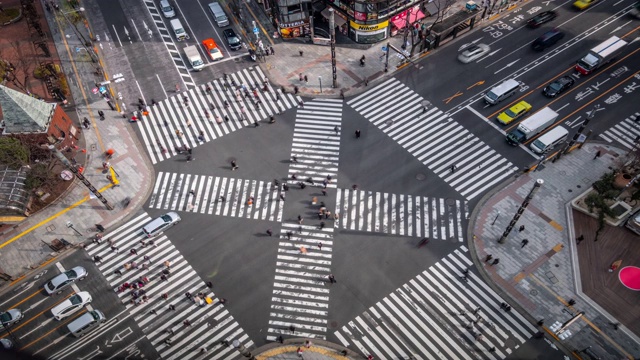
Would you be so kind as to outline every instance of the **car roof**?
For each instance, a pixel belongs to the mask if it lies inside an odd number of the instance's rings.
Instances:
[[[228,35],[232,35],[231,34],[235,35],[235,33],[233,29],[224,29],[223,32],[224,33]]]
[[[515,105],[511,107],[512,109],[515,108],[529,108],[532,106],[525,101],[521,101],[515,104]]]
[[[202,41],[203,45],[204,45],[209,48],[213,47],[217,47],[217,45],[213,39],[211,38],[207,38],[209,39],[205,39]]]

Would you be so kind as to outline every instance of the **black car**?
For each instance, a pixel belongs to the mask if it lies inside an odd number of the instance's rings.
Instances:
[[[527,26],[531,28],[536,28],[545,23],[554,20],[557,16],[556,12],[549,10],[550,11],[545,11],[538,14],[527,21]]]
[[[223,34],[229,46],[232,50],[238,50],[242,48],[242,43],[241,39],[237,36],[233,29],[225,29],[224,31],[223,29]]]
[[[533,50],[538,51],[542,51],[556,44],[560,40],[564,37],[564,33],[556,29],[554,29],[545,33],[540,37],[533,42],[532,45]]]
[[[554,81],[548,85],[543,89],[543,94],[548,97],[552,98],[558,95],[564,91],[570,88],[574,85],[575,81],[572,77],[568,76],[564,76]]]

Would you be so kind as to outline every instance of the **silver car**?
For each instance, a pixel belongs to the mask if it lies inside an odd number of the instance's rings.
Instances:
[[[10,327],[15,324],[19,322],[24,316],[24,314],[18,309],[11,309],[3,313],[0,313],[0,328],[3,329]]]
[[[85,268],[78,266],[58,275],[45,284],[44,287],[48,295],[59,294],[66,288],[70,286],[77,280],[83,281],[88,274]]]
[[[476,60],[480,58],[486,54],[490,51],[490,47],[485,44],[473,44],[463,50],[458,57],[458,60],[465,64]]]
[[[92,298],[89,292],[83,291],[72,296],[58,305],[52,308],[51,312],[56,320],[60,320],[76,312],[81,309],[92,301]]]

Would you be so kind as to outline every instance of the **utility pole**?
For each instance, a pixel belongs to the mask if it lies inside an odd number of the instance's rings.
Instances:
[[[501,237],[498,241],[498,243],[503,244],[505,243],[507,237],[511,231],[514,227],[526,208],[527,208],[534,195],[544,182],[542,179],[537,179],[534,186],[518,209],[516,213]]]
[[[335,41],[336,43],[335,36],[335,28],[334,9],[330,7],[329,9],[330,15],[329,19],[330,37],[331,58],[332,68],[332,88],[337,88],[337,75],[336,58]]]

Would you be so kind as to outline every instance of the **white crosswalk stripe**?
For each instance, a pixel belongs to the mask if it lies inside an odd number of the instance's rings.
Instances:
[[[472,199],[514,173],[518,169],[510,162],[440,110],[433,106],[424,112],[422,104],[425,100],[412,90],[393,77],[378,86],[351,100],[347,103],[394,140],[467,199]],[[454,173],[451,169],[452,165],[458,166]]]
[[[333,244],[333,229],[290,223],[283,223],[281,230],[271,308],[267,340],[276,341],[279,336],[286,335],[292,335],[297,337],[322,339],[326,338],[330,285],[328,279],[331,264]]]
[[[635,114],[626,118],[601,134],[599,136],[610,143],[616,143],[621,146],[630,149],[638,146],[638,139],[640,139],[640,124],[637,123],[640,121],[640,112],[636,112]]]
[[[463,223],[468,217],[468,210],[466,201],[399,194],[393,194],[362,190],[339,189],[337,191],[336,208],[337,220],[334,227],[343,229],[391,234],[445,240],[457,239],[460,243],[464,240]]]
[[[376,359],[475,359],[480,358],[503,359],[527,340],[536,330],[523,316],[513,309],[507,312],[499,309],[504,300],[471,271],[464,282],[463,271],[473,265],[466,247],[461,247],[371,307],[334,333],[344,346],[353,346],[365,355],[374,355]]]
[[[316,99],[304,103],[304,107],[297,110],[291,155],[293,160],[289,168],[289,178],[295,175],[298,180],[290,180],[289,183],[295,183],[312,178],[319,187],[328,175],[332,177],[326,187],[336,187],[338,170],[342,108],[343,100],[327,99]]]
[[[145,285],[137,290],[143,290],[150,300],[144,301],[142,297],[137,298],[140,302],[136,305],[131,294],[134,290],[126,290],[118,292],[118,296],[156,350],[162,359],[186,359],[203,358],[198,349],[207,348],[206,358],[215,359],[235,359],[239,355],[234,348],[220,345],[223,340],[231,341],[237,340],[248,348],[254,344],[234,318],[220,302],[218,298],[187,262],[166,236],[162,235],[152,238],[153,242],[143,246],[141,241],[150,241],[140,230],[152,219],[145,213],[131,220],[119,228],[103,237],[112,241],[114,246],[119,248],[118,252],[114,251],[109,242],[88,245],[86,249],[90,256],[99,256],[103,259],[97,265],[109,284],[116,292],[124,283],[137,284],[141,281]],[[200,306],[184,297],[187,292],[196,295],[200,293],[213,300],[211,304]],[[166,282],[161,278],[165,260],[171,262],[170,273]],[[124,264],[132,264],[131,270],[125,270]],[[129,249],[136,249],[138,255],[132,255]],[[165,339],[171,339],[171,346],[165,343]],[[191,327],[184,323],[185,319],[191,322]],[[122,275],[116,275],[115,270],[121,271]],[[169,309],[170,304],[174,306],[175,310]],[[163,300],[163,294],[167,294],[167,298]]]
[[[297,105],[300,98],[290,93],[285,94],[268,84],[268,93],[263,91],[265,75],[257,65],[229,75],[227,82],[222,79],[218,79],[194,89],[177,94],[148,107],[148,115],[144,116],[137,123],[143,141],[153,164],[179,154],[178,149],[185,146],[193,149],[200,145],[267,118],[272,114],[277,114]],[[248,90],[252,85],[256,85],[256,93],[261,102],[259,109],[255,106],[255,98],[250,89],[248,98],[236,93],[242,93],[231,86],[227,90],[225,83],[231,84],[233,80],[239,88],[243,83]],[[207,94],[206,85],[211,87],[212,91]],[[184,101],[184,97],[189,98],[186,106]],[[167,149],[164,153],[161,148]],[[216,108],[211,110],[212,105]]]
[[[189,212],[221,216],[240,217],[281,222],[284,202],[279,196],[283,193],[280,187],[270,182],[203,175],[159,172],[150,199],[149,208]]]

